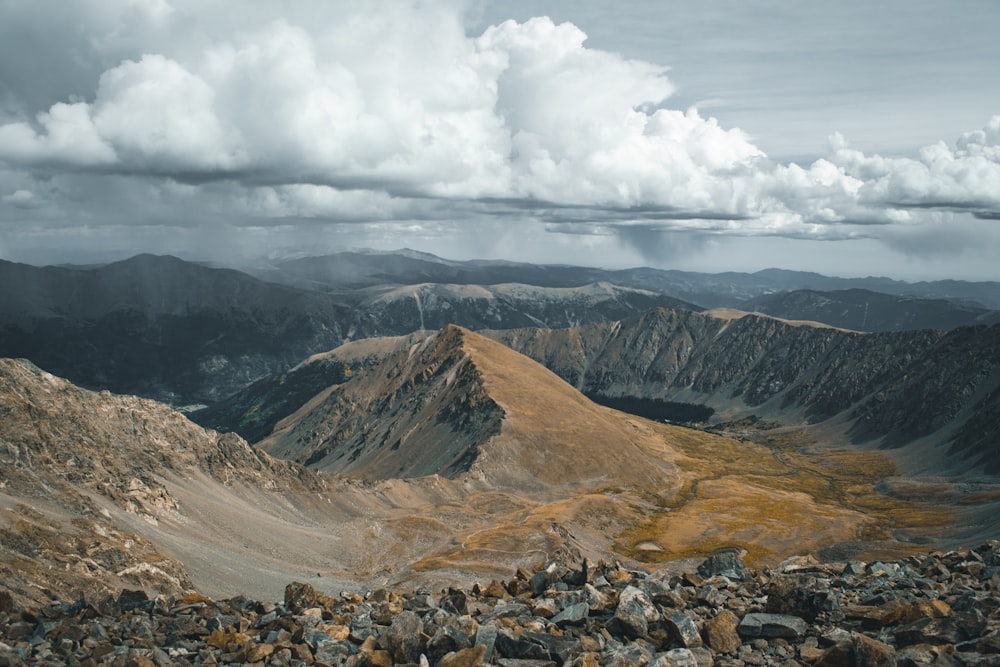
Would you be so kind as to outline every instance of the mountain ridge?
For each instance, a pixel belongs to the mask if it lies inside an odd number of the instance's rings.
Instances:
[[[308,280],[311,285],[331,289],[366,286],[385,283],[408,284],[427,282],[470,284],[495,284],[505,282],[518,282],[542,286],[569,287],[603,281],[667,294],[705,308],[736,307],[742,302],[771,293],[799,289],[826,291],[859,288],[899,296],[969,302],[993,310],[1000,309],[1000,282],[947,280],[910,282],[877,276],[848,278],[828,276],[813,272],[769,268],[750,273],[744,272],[708,273],[647,267],[620,269],[606,269],[562,264],[540,265],[498,260],[448,260],[426,253],[411,254],[405,249],[401,251],[384,251],[374,255],[360,251],[349,251],[271,263],[268,269],[248,267],[249,272],[279,282],[286,280]],[[349,271],[338,268],[340,264],[351,267]],[[393,255],[399,255],[400,261],[392,262]],[[349,278],[351,282],[343,282],[342,274]]]
[[[278,423],[273,433],[258,444],[267,452],[319,469],[373,479],[438,475],[451,478],[464,477],[507,488],[537,488],[541,486],[589,483],[608,475],[668,486],[669,470],[650,476],[658,466],[617,427],[608,427],[613,413],[595,405],[542,366],[493,341],[451,324],[406,348],[392,353],[360,376],[317,394],[294,414]],[[556,413],[538,409],[538,402],[548,400],[561,407]],[[593,445],[597,437],[612,451]]]
[[[587,395],[677,402],[712,408],[716,422],[753,415],[811,427],[826,423],[839,429],[840,437],[867,446],[900,447],[928,438],[937,444],[937,456],[924,465],[1000,472],[998,452],[991,443],[1000,410],[998,370],[1000,366],[1000,326],[978,326],[945,331],[928,330],[871,334],[785,321],[762,315],[732,311],[689,312],[659,309],[626,320],[554,330],[533,328],[481,332],[536,360]],[[358,356],[352,349],[364,349],[362,366],[385,357],[408,338],[349,344],[313,360],[350,365]],[[232,399],[232,417],[212,422],[217,428],[232,429],[247,409],[239,393]],[[329,385],[324,375],[295,389],[300,395],[313,395]],[[280,393],[273,381],[260,384],[261,395],[275,396]],[[260,434],[273,422],[260,423]]]

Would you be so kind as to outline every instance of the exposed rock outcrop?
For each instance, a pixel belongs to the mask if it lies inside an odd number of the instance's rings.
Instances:
[[[1000,544],[992,542],[970,550],[922,555],[898,562],[816,564],[806,572],[790,572],[794,564],[752,573],[745,582],[718,575],[703,579],[692,572],[642,574],[604,563],[578,570],[564,567],[539,570],[547,583],[540,591],[532,585],[537,577],[526,571],[510,581],[463,589],[405,591],[377,589],[364,594],[327,595],[302,582],[287,585],[283,602],[259,602],[240,597],[217,601],[193,593],[179,598],[149,597],[141,590],[124,590],[113,596],[53,601],[45,607],[24,608],[0,595],[0,661],[4,664],[227,664],[363,666],[367,665],[516,666],[566,665],[571,667],[643,665],[736,667],[746,665],[994,665],[1000,652],[1000,605],[995,594],[1000,578]],[[797,584],[827,592],[831,606],[816,613]],[[785,613],[766,612],[778,590],[784,591]],[[706,604],[705,588],[719,592],[718,604]],[[806,601],[800,609],[791,599]]]

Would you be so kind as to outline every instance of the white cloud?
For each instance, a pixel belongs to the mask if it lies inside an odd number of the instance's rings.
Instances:
[[[0,160],[6,160],[12,164],[30,167],[41,164],[63,165],[70,168],[112,165],[118,160],[114,150],[95,126],[91,117],[89,105],[82,103],[56,103],[48,111],[37,114],[38,131],[27,122],[16,122],[0,126]]]
[[[674,89],[667,67],[588,47],[579,27],[542,18],[503,23],[466,36],[461,6],[451,2],[241,4],[238,9],[223,0],[82,0],[51,20],[50,31],[68,46],[47,54],[52,70],[90,73],[71,85],[54,74],[65,93],[29,112],[0,119],[0,161],[12,172],[47,181],[45,216],[52,221],[61,207],[66,223],[154,225],[360,223],[439,220],[456,227],[494,217],[513,216],[538,223],[538,228],[652,240],[658,229],[735,236],[765,235],[812,239],[883,237],[903,249],[907,238],[929,238],[929,225],[949,225],[948,211],[967,211],[989,217],[1000,211],[1000,116],[951,145],[934,144],[913,158],[866,155],[835,134],[828,157],[807,166],[776,164],[739,129],[727,129],[693,109],[669,108]],[[45,14],[32,2],[4,9],[17,25],[44,25]],[[14,220],[27,202],[6,195],[0,202],[1,218]],[[53,96],[48,87],[36,96],[23,84],[22,103]],[[5,68],[19,67],[0,46]],[[5,192],[34,191],[29,187],[9,185]]]
[[[237,138],[224,129],[214,110],[214,92],[200,77],[188,71],[178,63],[160,55],[145,55],[138,61],[127,61],[107,72],[101,77],[96,100],[92,106],[94,126],[104,140],[114,146],[123,167],[158,172],[194,170],[224,170],[239,166],[241,159],[237,147]]]
[[[902,208],[917,208],[924,207],[963,210],[1000,210],[1000,115],[992,117],[982,130],[964,133],[952,147],[942,142],[923,148],[917,158],[887,158],[877,155],[869,156],[850,148],[840,136],[833,141],[833,160],[847,172],[864,180],[865,184],[860,196],[862,201],[873,206],[892,206]]]

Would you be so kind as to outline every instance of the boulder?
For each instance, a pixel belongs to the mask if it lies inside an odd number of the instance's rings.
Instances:
[[[749,580],[751,576],[743,561],[742,551],[735,549],[725,549],[710,555],[698,568],[698,574],[704,578],[720,575],[733,580]]]
[[[667,631],[673,640],[681,644],[686,649],[703,645],[703,641],[697,627],[691,618],[683,612],[673,612],[664,616],[663,620]]]
[[[397,663],[417,663],[421,655],[426,651],[427,639],[423,632],[423,625],[420,618],[414,611],[405,610],[395,617],[385,633],[385,638],[389,652]]]
[[[769,584],[766,612],[798,616],[809,622],[813,622],[821,613],[838,609],[839,603],[837,597],[831,590],[829,580],[807,574],[781,574],[773,577]]]
[[[748,638],[774,638],[797,639],[803,636],[808,626],[802,618],[784,614],[758,613],[749,613],[742,619],[737,629],[740,636]]]
[[[728,654],[735,653],[742,643],[737,630],[740,620],[735,614],[727,610],[723,610],[715,616],[706,621],[704,627],[704,638],[709,647],[717,653]]]

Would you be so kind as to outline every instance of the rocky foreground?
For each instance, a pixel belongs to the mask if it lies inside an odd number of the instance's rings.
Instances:
[[[676,564],[651,574],[603,564],[573,570],[556,564],[532,573],[521,570],[513,580],[463,590],[396,592],[386,590],[328,596],[301,582],[288,585],[283,603],[263,603],[239,597],[217,602],[193,593],[177,600],[124,589],[115,599],[54,601],[45,608],[25,609],[0,592],[0,665],[212,665],[216,664],[370,666],[413,665],[540,667],[551,665],[591,666],[884,665],[1000,665],[1000,540],[970,550],[914,556],[898,562],[818,563],[809,558],[794,558],[765,571],[748,570],[736,551],[718,552],[696,568]]]

